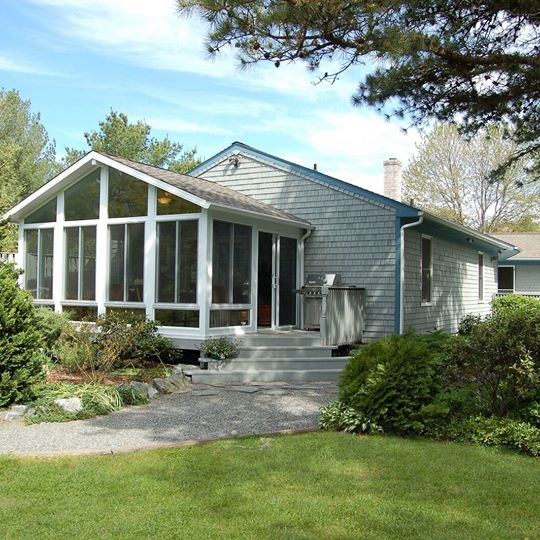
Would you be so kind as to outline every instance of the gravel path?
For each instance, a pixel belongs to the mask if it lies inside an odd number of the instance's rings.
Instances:
[[[304,385],[288,385],[257,387],[259,391],[252,393],[226,388],[194,386],[193,392],[159,397],[147,406],[126,408],[108,415],[80,421],[26,425],[19,422],[0,422],[0,454],[45,455],[107,453],[172,446],[190,441],[223,438],[239,435],[272,433],[278,431],[316,428],[319,408],[337,396],[337,388],[332,384],[313,383]]]

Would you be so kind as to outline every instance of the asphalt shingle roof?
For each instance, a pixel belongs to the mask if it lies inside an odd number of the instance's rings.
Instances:
[[[221,205],[234,209],[248,211],[275,218],[302,223],[310,225],[308,221],[256,200],[232,189],[211,181],[182,174],[157,167],[133,161],[113,155],[103,154],[115,161],[175,187],[179,188],[212,204]]]
[[[540,233],[492,233],[491,235],[497,238],[520,248],[521,252],[510,258],[515,259],[540,259]]]

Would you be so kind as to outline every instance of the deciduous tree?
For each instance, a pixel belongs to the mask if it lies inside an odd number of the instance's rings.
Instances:
[[[536,219],[540,210],[540,185],[532,183],[523,158],[506,169],[499,182],[489,182],[490,172],[508,159],[515,151],[514,144],[503,136],[502,129],[492,125],[480,131],[470,140],[461,135],[455,126],[438,124],[424,136],[418,145],[416,154],[404,172],[404,194],[407,199],[414,199],[416,205],[441,216],[489,233],[502,230],[540,230],[540,224]]]

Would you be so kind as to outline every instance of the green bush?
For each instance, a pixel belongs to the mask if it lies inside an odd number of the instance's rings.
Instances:
[[[323,430],[332,431],[354,432],[361,433],[374,433],[382,431],[380,427],[373,423],[367,418],[351,407],[346,405],[339,400],[334,400],[320,410],[319,417],[319,429]]]
[[[478,414],[486,416],[494,415],[500,417],[517,414],[535,400],[540,402],[540,302],[524,297],[507,296],[494,301],[492,314],[484,319],[467,318],[461,328],[459,333],[450,340],[444,365],[444,386],[449,393],[459,397],[452,406],[453,412],[461,415]]]
[[[540,429],[528,423],[506,417],[506,418],[477,416],[453,421],[441,437],[457,441],[470,442],[486,446],[503,447],[513,449],[536,457],[540,457]]]
[[[20,272],[15,269],[13,265],[0,262],[0,407],[5,407],[14,402],[27,400],[34,395],[36,385],[45,379],[45,366],[47,359],[43,353],[44,339],[40,331],[38,318],[30,294],[20,288],[18,284],[18,279]]]
[[[49,308],[43,308],[39,307],[35,309],[39,328],[42,335],[43,335],[45,352],[51,354],[63,331],[69,323],[69,322],[65,314],[58,313]]]
[[[344,404],[353,408],[375,425],[379,426],[386,432],[400,434],[420,434],[431,424],[440,420],[449,410],[440,400],[441,387],[439,373],[443,349],[448,337],[441,333],[420,335],[411,330],[401,336],[394,335],[360,348],[345,368],[339,381],[340,397]]]

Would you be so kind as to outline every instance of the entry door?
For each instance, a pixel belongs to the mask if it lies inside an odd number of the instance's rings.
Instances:
[[[297,285],[296,279],[297,273],[297,243],[296,239],[280,236],[275,234],[260,232],[259,237],[258,270],[258,327],[267,327],[294,326],[297,322],[297,296],[294,291]]]

